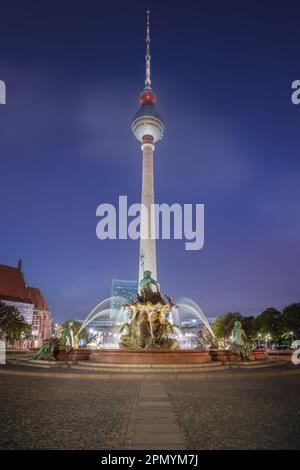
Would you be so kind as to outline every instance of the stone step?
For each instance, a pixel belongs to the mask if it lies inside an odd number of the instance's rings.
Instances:
[[[287,364],[283,361],[275,360],[271,359],[273,360],[261,360],[257,361],[241,362],[231,362],[226,364],[231,368],[241,368],[248,369],[272,367],[283,366],[281,365]]]
[[[73,364],[69,367],[73,368],[71,369],[82,370],[96,371],[104,373],[107,372],[111,372],[121,374],[138,374],[142,375],[146,374],[151,375],[161,375],[189,373],[208,372],[218,371],[228,369],[228,366],[222,365],[216,365],[212,367],[204,367],[200,365],[197,367],[191,367],[187,364],[185,368],[182,367],[178,368],[173,367],[171,368],[166,367],[160,368],[147,368],[132,366],[126,368],[124,367],[119,368],[118,366],[110,367],[107,364],[104,368],[98,365],[96,366]]]
[[[6,362],[12,365],[28,367],[43,368],[49,369],[52,368],[69,368],[80,371],[94,371],[104,374],[112,373],[120,375],[131,375],[142,376],[146,375],[155,376],[173,374],[194,373],[208,371],[215,371],[227,369],[227,367],[218,363],[209,363],[211,367],[207,367],[208,364],[200,364],[195,367],[195,365],[184,365],[180,364],[180,368],[174,367],[169,368],[166,364],[159,367],[150,368],[148,363],[145,368],[141,365],[126,365],[126,367],[122,364],[119,366],[113,363],[112,367],[108,364],[104,364],[104,365],[97,363],[91,366],[87,361],[76,364],[69,362],[57,361],[29,360],[24,359],[12,360],[12,359]]]
[[[7,364],[9,364],[19,366],[33,367],[42,368],[58,368],[67,367],[67,364],[64,362],[46,361],[38,360],[18,359],[16,360],[11,359],[7,360]]]
[[[169,364],[165,363],[159,364],[150,364],[146,363],[144,364],[126,363],[122,364],[114,363],[106,363],[87,361],[78,361],[76,365],[83,366],[101,368],[108,368],[113,369],[111,368],[124,369],[132,368],[139,369],[153,369],[157,370],[168,369],[184,369],[188,368],[193,369],[193,368],[198,369],[199,367],[204,368],[215,368],[224,364],[220,361],[213,361],[205,363],[173,363]]]

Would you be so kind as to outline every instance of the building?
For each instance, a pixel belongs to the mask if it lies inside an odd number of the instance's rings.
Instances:
[[[39,289],[30,287],[28,288],[29,294],[29,298],[33,303],[34,307],[32,323],[32,328],[31,332],[32,336],[32,347],[40,347],[44,339],[50,338],[52,334],[52,316],[46,303]]]
[[[4,265],[0,265],[0,299],[7,304],[16,307],[27,323],[32,324],[34,307],[33,303],[29,300],[28,296],[28,292],[24,278],[22,270],[22,263],[20,260],[17,268],[9,266]]]
[[[9,305],[16,307],[25,320],[31,327],[31,336],[27,339],[16,342],[16,344],[7,346],[22,348],[33,347],[40,347],[44,339],[50,338],[52,331],[52,315],[45,301],[43,296],[38,288],[27,286],[24,274],[22,268],[22,261],[20,260],[17,267],[13,267],[0,264],[0,300]]]
[[[141,147],[143,156],[142,171],[142,189],[141,200],[142,204],[141,208],[140,237],[139,272],[139,285],[144,276],[144,271],[151,271],[151,277],[157,281],[156,243],[155,234],[155,220],[151,213],[151,209],[154,203],[154,185],[153,162],[153,154],[155,147],[155,143],[162,138],[164,130],[164,125],[161,117],[155,107],[156,100],[156,96],[152,89],[151,84],[150,61],[151,63],[150,46],[150,11],[147,11],[145,71],[145,86],[140,95],[140,108],[134,116],[132,123],[132,130],[137,140],[141,143]]]
[[[120,321],[123,323],[125,319],[124,317],[123,308],[124,303],[134,301],[136,297],[138,290],[138,284],[136,280],[129,280],[113,279],[112,283],[111,292],[110,314],[110,318],[112,322],[116,322]]]

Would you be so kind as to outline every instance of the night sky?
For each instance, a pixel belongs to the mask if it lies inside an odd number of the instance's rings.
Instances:
[[[205,203],[205,247],[199,251],[185,251],[184,241],[158,241],[158,277],[163,291],[176,299],[182,296],[194,298],[210,317],[231,310],[246,314],[257,314],[270,305],[278,307],[300,300],[300,225],[299,142],[300,107],[291,103],[291,82],[300,78],[299,46],[300,42],[300,2],[242,1],[113,1],[13,1],[1,3],[0,54],[0,78],[7,84],[7,105],[0,105],[0,264],[16,265],[22,257],[27,283],[41,289],[57,320],[84,317],[97,302],[108,296],[113,278],[136,279],[138,270],[138,241],[101,241],[96,238],[96,207],[103,202],[117,204],[119,194],[127,194],[130,204],[140,201],[142,160],[140,148],[130,129],[131,120],[138,107],[139,93],[144,86],[145,10],[150,7],[152,26],[152,82],[166,127],[164,139],[155,146],[155,189],[156,203]]]

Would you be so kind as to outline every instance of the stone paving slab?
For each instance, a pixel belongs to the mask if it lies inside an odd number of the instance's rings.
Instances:
[[[186,449],[184,433],[179,424],[175,413],[169,398],[163,382],[142,382],[138,401],[134,411],[134,418],[132,421],[132,438],[130,444],[130,449],[144,449],[171,450]]]
[[[181,445],[169,444],[167,448],[165,445],[147,445],[146,449],[144,445],[136,445],[134,448],[134,450],[183,450],[187,449]]]
[[[176,444],[181,445],[185,447],[183,436],[181,431],[176,432],[158,433],[158,425],[156,428],[156,432],[149,432],[146,424],[143,430],[138,433],[135,433],[133,439],[133,450],[135,447],[135,445],[143,445],[146,450],[148,445],[155,446],[159,445],[161,446],[165,446],[165,449],[169,449],[170,445]],[[178,423],[177,428],[179,429]]]
[[[160,418],[166,418],[170,419],[172,417],[176,417],[172,408],[166,409],[155,409],[151,408],[153,409],[138,409],[138,414],[134,417],[138,420],[141,420],[154,417],[155,419]]]
[[[171,403],[169,401],[163,400],[165,401],[140,401],[138,405],[138,408],[151,407],[155,407],[157,408],[162,407],[166,408],[171,407]]]
[[[135,426],[135,431],[138,435],[144,432],[146,426],[148,434],[153,433],[157,433],[157,425],[156,420],[152,420],[152,423],[151,421],[143,422],[137,422]],[[159,425],[160,433],[177,433],[178,431],[178,424],[177,420],[173,420],[173,422],[172,423],[168,422],[162,423],[160,421]]]
[[[154,421],[152,420],[159,421],[157,420],[171,422],[173,418],[177,423],[177,419],[172,409],[170,412],[165,412],[162,410],[139,410],[139,412],[137,416],[135,416],[136,422],[141,422],[149,420]]]

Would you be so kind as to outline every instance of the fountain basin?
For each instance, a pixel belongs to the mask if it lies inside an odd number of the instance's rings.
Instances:
[[[88,360],[90,356],[91,350],[89,349],[80,348],[80,349],[73,350],[67,353],[65,349],[63,349],[59,350],[57,357],[57,361],[61,361],[66,362],[70,361],[72,362],[76,362],[84,360]]]
[[[57,357],[57,361],[71,362],[76,363],[80,361],[86,361],[91,363],[114,364],[126,364],[130,365],[141,364],[193,364],[208,363],[212,361],[216,361],[225,363],[242,362],[242,359],[228,350],[199,350],[195,349],[177,350],[172,351],[168,350],[148,350],[126,349],[87,349],[81,348],[68,353],[64,350],[60,350]],[[268,355],[265,350],[253,350],[254,360],[257,361],[268,359]]]
[[[215,349],[211,349],[210,352],[213,361],[232,362],[242,362],[242,358],[231,351],[229,350]],[[268,355],[266,351],[263,349],[259,349],[261,350],[254,350],[253,353],[254,359],[255,361],[260,360],[264,360],[268,359]]]
[[[167,350],[155,350],[113,349],[102,349],[98,350],[90,350],[89,362],[109,363],[114,364],[193,364],[211,362],[212,358],[209,351],[187,350],[177,350],[173,351]]]

